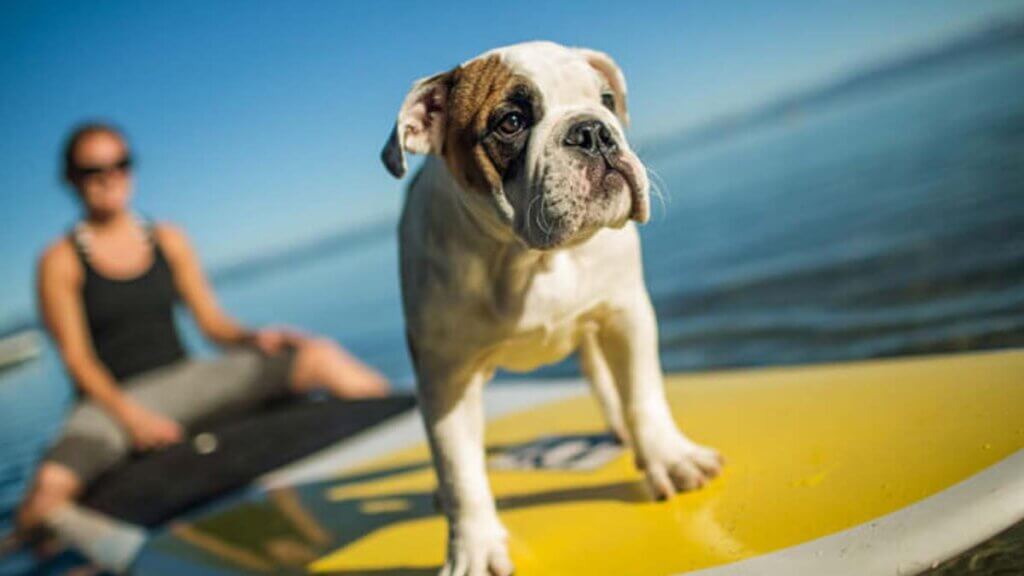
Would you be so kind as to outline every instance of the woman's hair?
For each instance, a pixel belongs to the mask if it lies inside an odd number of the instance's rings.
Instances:
[[[66,138],[63,149],[61,171],[61,178],[68,183],[73,184],[75,175],[74,152],[80,142],[89,136],[96,134],[107,134],[117,137],[128,147],[127,139],[123,131],[112,123],[101,121],[89,121],[77,125]]]

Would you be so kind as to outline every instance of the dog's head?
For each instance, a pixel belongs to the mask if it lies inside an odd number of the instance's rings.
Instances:
[[[406,171],[404,152],[440,155],[466,194],[485,200],[499,220],[531,248],[547,249],[582,241],[604,226],[620,227],[630,219],[645,223],[649,214],[647,171],[628,145],[623,128],[628,124],[625,81],[622,72],[608,55],[591,50],[565,47],[549,42],[533,42],[498,49],[484,54],[449,71],[416,82],[405,99],[390,138],[382,153],[382,160],[391,173],[400,178]]]

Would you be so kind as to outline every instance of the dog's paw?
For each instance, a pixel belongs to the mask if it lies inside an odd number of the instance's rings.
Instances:
[[[703,487],[711,480],[719,475],[724,464],[724,459],[716,450],[697,444],[678,433],[657,437],[653,440],[646,442],[645,450],[638,457],[637,464],[645,473],[648,486],[656,499],[667,499],[676,493],[699,489]]]
[[[499,523],[467,522],[454,530],[449,542],[447,559],[438,576],[511,576],[515,570],[509,556],[507,546],[507,533]]]

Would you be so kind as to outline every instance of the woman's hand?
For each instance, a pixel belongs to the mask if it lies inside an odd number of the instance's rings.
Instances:
[[[308,336],[295,329],[285,327],[275,328],[257,329],[251,336],[251,341],[254,346],[264,354],[270,356],[274,355],[282,351],[288,347],[299,347],[302,343],[308,339]]]
[[[129,434],[135,449],[141,451],[161,449],[181,441],[184,435],[184,431],[180,424],[165,416],[134,402],[129,402],[118,411],[118,418]]]

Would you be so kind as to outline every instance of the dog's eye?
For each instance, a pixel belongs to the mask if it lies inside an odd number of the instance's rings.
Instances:
[[[601,100],[603,105],[612,112],[615,113],[616,111],[616,105],[615,98],[614,94],[610,93],[603,93],[601,96]]]
[[[504,136],[514,136],[526,128],[526,120],[523,115],[517,112],[510,112],[502,117],[497,126],[497,130]]]

